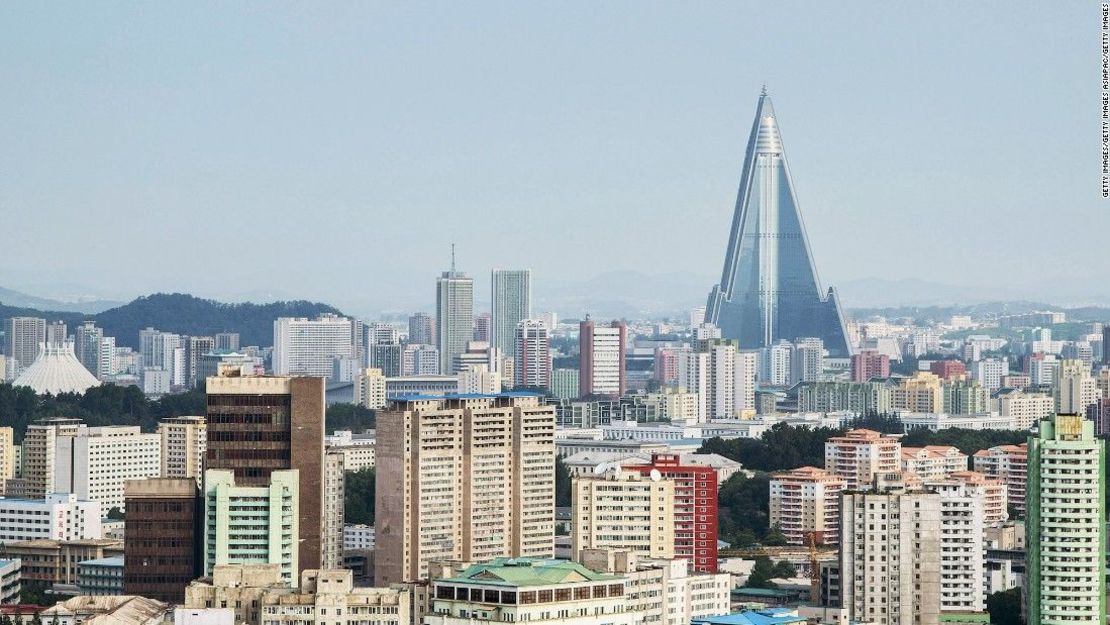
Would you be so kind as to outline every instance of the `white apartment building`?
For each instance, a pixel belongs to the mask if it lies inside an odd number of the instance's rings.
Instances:
[[[791,367],[791,385],[801,382],[817,382],[822,374],[824,365],[824,342],[819,338],[811,338],[799,338],[793,345],[790,361]]]
[[[355,379],[355,391],[354,403],[370,409],[377,410],[383,409],[387,404],[387,391],[386,378],[380,368],[365,368]]]
[[[0,494],[3,494],[4,482],[15,477],[17,465],[16,462],[16,454],[14,442],[14,431],[12,427],[5,426],[0,428]]]
[[[440,372],[444,374],[455,373],[455,358],[467,351],[467,344],[474,339],[473,288],[473,279],[463,272],[456,272],[453,265],[451,271],[443,272],[436,282],[436,327],[435,336],[440,359]]]
[[[1054,389],[1056,404],[1056,412],[1060,414],[1074,414],[1085,415],[1088,406],[1098,402],[1102,395],[1096,380],[1091,374],[1089,369],[1081,360],[1062,360],[1056,372],[1054,383]]]
[[[79,499],[76,495],[67,493],[53,493],[41,500],[35,500],[0,497],[0,543],[45,539],[60,540],[79,540],[103,538],[101,505],[97,502]]]
[[[934,445],[920,447],[901,447],[901,470],[914,473],[923,480],[942,479],[955,471],[964,471],[968,469],[968,456],[954,446]]]
[[[1039,420],[1055,415],[1055,401],[1053,397],[1044,393],[1026,393],[1020,390],[1015,390],[998,395],[998,410],[1001,416],[1011,420],[1015,429],[1024,430],[1030,430]]]
[[[486,560],[500,556],[551,556],[554,548],[554,517],[555,407],[543,404],[539,396],[516,394],[480,397],[426,397],[397,400],[377,419],[377,483],[396,486],[376,489],[376,529],[375,578],[378,585],[427,578],[428,562],[447,560]]]
[[[56,487],[55,478],[56,442],[59,437],[75,435],[84,425],[79,419],[65,418],[49,418],[36,421],[28,426],[22,446],[23,478],[26,484],[25,496],[30,499],[43,499],[47,494],[61,491]]]
[[[991,393],[996,392],[1001,386],[1001,378],[1009,373],[1009,366],[1007,360],[999,358],[986,358],[988,359],[977,360],[972,363],[971,372],[972,377]]]
[[[572,478],[572,554],[575,558],[585,549],[599,549],[629,552],[637,556],[649,558],[674,558],[674,481],[659,477],[658,471],[648,475],[614,468],[601,475]]]
[[[985,610],[985,597],[983,589],[984,561],[985,494],[982,488],[969,485],[957,479],[927,482],[925,487],[940,494],[941,517],[940,528],[940,612],[981,612]]]
[[[1028,447],[1026,443],[1019,445],[1003,445],[976,452],[972,458],[974,471],[1001,482],[1006,488],[1007,504],[1016,509],[1020,518],[1024,518],[1026,503]]]
[[[733,419],[754,415],[757,359],[757,352],[741,351],[731,342],[710,339],[702,342],[697,351],[678,353],[678,386],[697,396],[696,423],[724,419]]]
[[[802,467],[773,475],[769,482],[769,501],[770,523],[772,527],[778,526],[786,537],[788,545],[809,545],[811,538],[816,545],[835,545],[839,544],[840,498],[846,483],[842,477],[815,467]]]
[[[891,625],[939,625],[941,582],[941,537],[942,511],[941,496],[936,493],[910,489],[900,482],[898,473],[877,475],[872,491],[847,494],[841,500],[840,574],[842,606],[848,621],[880,623]]]
[[[760,356],[759,381],[762,386],[785,387],[790,385],[792,368],[791,361],[793,347],[790,343],[783,341],[760,349]]]
[[[331,314],[323,314],[315,319],[299,318],[279,318],[274,321],[274,343],[272,355],[272,367],[275,375],[297,375],[329,378],[333,372],[333,359],[356,356],[356,352],[352,337],[352,319]]]
[[[202,416],[183,416],[164,419],[159,424],[158,428],[161,450],[161,478],[194,478],[199,484],[202,480],[207,441],[206,419]]]
[[[88,427],[83,425],[71,436],[58,436],[55,445],[54,484],[56,491],[74,493],[80,498],[98,502],[106,512],[115,507],[124,509],[124,485],[127,480],[161,476],[161,435],[154,433],[142,433],[138,426],[120,426]]]
[[[371,431],[367,433],[356,435],[349,431],[338,431],[333,435],[327,437],[325,442],[328,453],[334,452],[342,455],[345,472],[354,472],[366,468],[375,466],[376,444],[375,432]]]
[[[321,565],[327,568],[341,568],[343,563],[344,514],[345,494],[345,476],[344,455],[336,450],[326,449],[324,457],[323,473],[324,486],[323,491],[321,525]]]
[[[618,575],[626,578],[626,611],[640,614],[638,622],[665,625],[688,625],[693,619],[724,615],[731,613],[731,573],[693,574],[688,571],[688,561],[684,559],[642,559],[631,553],[588,549],[583,552],[580,559],[583,565],[597,572]]]
[[[346,524],[343,529],[343,547],[344,551],[364,550],[372,550],[375,546],[375,531],[374,526],[362,524]]]
[[[309,569],[301,572],[299,588],[264,590],[260,600],[261,612],[258,625],[406,625],[411,622],[410,590],[401,588],[378,588],[354,587],[352,571],[343,569],[318,570]]]
[[[627,327],[623,322],[617,321],[607,325],[598,325],[588,318],[580,324],[579,341],[580,345],[579,392],[583,395],[591,394],[618,397],[624,393],[626,387],[625,350]]]
[[[861,490],[869,488],[877,474],[895,472],[901,470],[901,445],[897,438],[885,436],[873,430],[857,429],[848,431],[844,436],[829,438],[825,444],[825,470],[844,479],[846,490]]]
[[[495,394],[502,392],[502,378],[500,372],[491,370],[488,364],[467,364],[457,373],[457,392],[461,394]]]

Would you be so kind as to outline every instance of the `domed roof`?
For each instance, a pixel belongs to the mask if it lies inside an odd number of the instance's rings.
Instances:
[[[81,363],[75,356],[73,343],[68,341],[61,345],[40,344],[38,358],[16,378],[12,385],[30,387],[38,394],[81,393],[101,383]]]

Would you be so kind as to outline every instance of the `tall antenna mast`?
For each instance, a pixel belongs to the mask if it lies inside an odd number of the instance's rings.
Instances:
[[[455,255],[455,243],[451,243],[451,273],[454,274],[456,270]]]

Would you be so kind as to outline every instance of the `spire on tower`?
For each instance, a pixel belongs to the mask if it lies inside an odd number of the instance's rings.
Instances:
[[[450,270],[453,275],[456,271],[455,250],[455,243],[451,243],[451,268]]]

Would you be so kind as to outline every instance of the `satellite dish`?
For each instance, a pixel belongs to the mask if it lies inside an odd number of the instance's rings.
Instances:
[[[602,463],[594,466],[593,473],[596,475],[600,475],[606,472],[608,467],[607,467],[606,463]]]
[[[652,469],[650,472],[650,479],[653,481],[659,481],[663,478],[661,472],[657,469]]]

